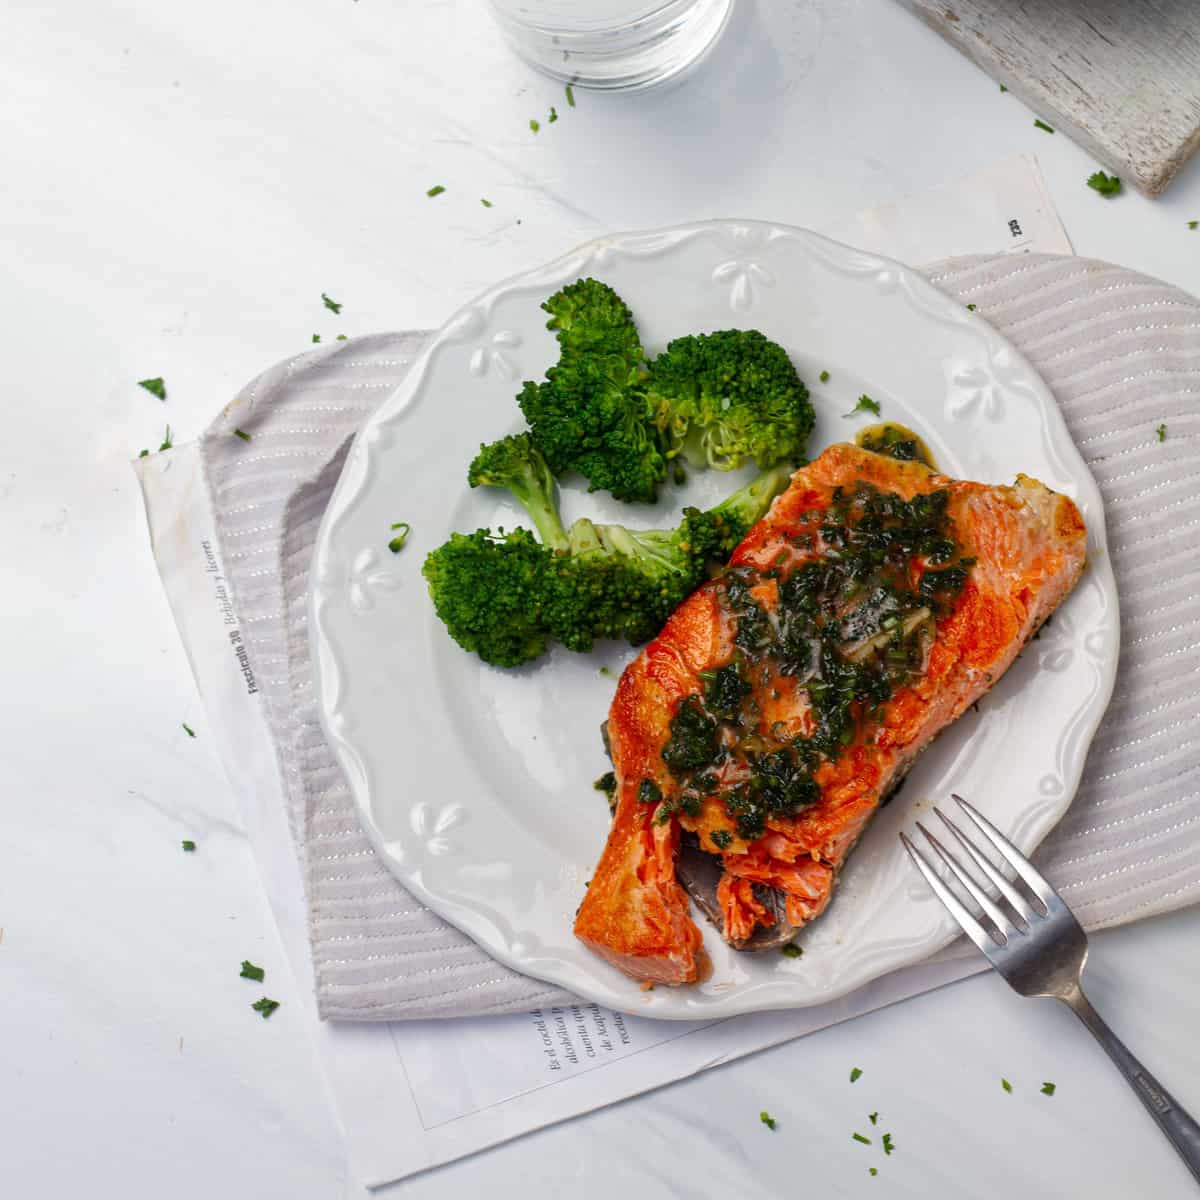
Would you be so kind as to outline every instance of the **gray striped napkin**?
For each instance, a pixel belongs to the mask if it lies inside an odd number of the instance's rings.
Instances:
[[[1115,696],[1092,748],[1077,800],[1039,852],[1038,860],[1089,928],[1109,926],[1182,906],[1200,897],[1200,530],[1200,302],[1172,287],[1107,264],[1067,257],[1033,255],[953,260],[925,270],[933,283],[978,311],[1016,343],[1045,377],[1106,499],[1110,549],[1121,593],[1123,644]],[[201,450],[223,555],[264,699],[288,799],[290,824],[306,882],[319,1009],[326,1019],[369,1020],[462,1016],[524,1011],[569,1000],[565,993],[503,967],[407,893],[386,870],[359,827],[349,789],[321,733],[312,694],[306,623],[307,568],[315,533],[350,438],[368,413],[400,381],[426,334],[408,333],[364,338],[306,354],[272,368],[249,385],[206,432]],[[234,426],[253,433],[250,448],[229,438]]]

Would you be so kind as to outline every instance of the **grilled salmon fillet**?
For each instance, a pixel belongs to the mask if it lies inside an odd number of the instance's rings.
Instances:
[[[1085,526],[1073,501],[1022,475],[1009,487],[953,480],[926,467],[839,443],[801,470],[738,547],[727,569],[688,598],[621,676],[607,727],[618,793],[611,831],[578,913],[574,931],[586,944],[632,978],[657,985],[695,982],[705,971],[702,939],[676,871],[681,839],[710,858],[717,881],[714,903],[706,908],[730,943],[742,948],[772,927],[790,934],[824,911],[844,860],[880,803],[931,739],[987,691],[1075,584],[1085,562]]]

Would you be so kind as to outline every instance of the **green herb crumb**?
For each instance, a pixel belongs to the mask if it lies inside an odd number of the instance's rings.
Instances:
[[[1200,220],[1190,220],[1186,223],[1189,230],[1196,230],[1200,225]]]
[[[536,135],[540,129],[540,122],[535,119],[529,119],[529,129]]]
[[[760,1119],[761,1123],[767,1126],[772,1131],[776,1130],[777,1124],[776,1119],[769,1115],[767,1111],[763,1110],[760,1114]]]
[[[392,523],[390,528],[395,534],[389,541],[388,546],[389,550],[395,554],[402,550],[411,531],[411,527],[409,523],[405,522]],[[401,531],[397,533],[394,531]]]
[[[493,202],[486,198],[481,198],[480,202],[483,207],[488,208],[493,207]]]
[[[822,370],[819,375],[819,381],[823,383],[828,382],[831,373],[827,370]]]
[[[788,943],[781,948],[781,954],[785,957],[793,959],[800,958],[803,953],[803,948],[793,943]]]
[[[1052,1081],[1044,1081],[1041,1088],[1041,1093],[1048,1096],[1053,1096],[1056,1090],[1056,1086]]]
[[[576,108],[576,104],[572,85],[567,84],[565,88],[565,93],[567,101],[569,107]]]
[[[269,1018],[280,1005],[280,1003],[267,997],[263,997],[251,1005],[253,1010],[259,1012],[264,1020]]]
[[[878,1121],[878,1112],[876,1111],[869,1114],[869,1119],[872,1125],[876,1125]]]
[[[427,189],[426,196],[430,198],[433,198],[444,193],[447,189],[442,185],[438,184]]]
[[[1013,1086],[1007,1079],[1002,1077],[1001,1080],[1001,1085],[1005,1092],[1011,1094],[1013,1091]]]
[[[1009,90],[1006,85],[1000,83],[999,87],[1000,93],[1007,93]]]
[[[857,1132],[852,1134],[852,1138],[862,1144],[868,1145],[872,1144],[872,1140],[869,1138]]]
[[[1166,440],[1167,428],[1166,423],[1160,423],[1155,431],[1159,442],[1163,442]]]
[[[335,340],[340,342],[347,340],[347,335],[343,334],[338,334]]]
[[[604,665],[599,668],[599,674],[606,677],[611,677],[612,673],[611,669],[606,665]]]
[[[194,840],[186,839],[181,842],[181,845],[184,852],[194,852],[196,849],[196,844]]]
[[[1121,180],[1115,176],[1110,176],[1102,171],[1097,171],[1088,178],[1087,185],[1105,198],[1110,198],[1119,194],[1122,189]]]
[[[1052,134],[1056,131],[1046,123],[1040,119],[1035,119],[1034,123],[1034,127]]]
[[[341,310],[343,306],[341,302],[335,301],[329,296],[322,291],[321,298],[326,308],[335,314],[340,314]]]
[[[893,1153],[894,1147],[892,1140],[892,1135],[889,1133],[883,1133],[881,1142],[884,1153],[889,1156]]]
[[[166,400],[167,396],[165,383],[163,377],[156,377],[138,381],[138,385],[152,394],[161,400]]]
[[[973,303],[968,303],[966,307],[968,311],[973,312],[977,311],[977,305]]]
[[[196,736],[195,732],[185,723],[181,723],[183,729],[190,738],[195,738]]]
[[[862,1076],[863,1072],[859,1067],[853,1067],[850,1073],[849,1079],[851,1083],[855,1082]]]
[[[265,970],[248,960],[243,960],[241,964],[240,977],[260,982],[264,980],[265,976]]]
[[[239,428],[235,428],[233,432],[235,436],[244,441],[249,442],[252,436]]]
[[[548,123],[555,123],[558,119],[558,115],[555,107],[551,105],[549,112]]]
[[[861,412],[869,412],[876,416],[880,415],[880,406],[878,402],[867,395],[863,394],[859,398],[854,408],[843,416],[847,418],[852,417]]]
[[[873,1167],[868,1168],[870,1176],[877,1176],[878,1172],[877,1168]]]
[[[138,457],[141,458],[147,457],[150,453],[148,449],[142,449],[139,453]]]

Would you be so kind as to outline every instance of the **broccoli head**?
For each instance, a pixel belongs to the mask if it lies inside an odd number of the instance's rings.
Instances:
[[[652,418],[668,458],[681,455],[693,465],[729,470],[752,458],[761,469],[801,460],[815,418],[808,392],[784,349],[757,331],[727,330],[677,338],[651,363],[645,389]]]
[[[553,496],[553,481],[533,441],[519,436],[483,448],[471,468],[471,482],[509,487],[520,503],[555,534],[553,544],[541,543],[523,529],[500,537],[481,529],[472,535],[456,535],[427,558],[424,571],[438,613],[456,642],[498,666],[514,666],[539,656],[553,639],[574,651],[589,651],[596,639],[617,638],[637,644],[654,636],[673,610],[706,578],[711,566],[721,564],[788,482],[788,471],[781,467],[768,471],[709,511],[688,508],[676,529],[639,531],[580,519],[563,533]]]

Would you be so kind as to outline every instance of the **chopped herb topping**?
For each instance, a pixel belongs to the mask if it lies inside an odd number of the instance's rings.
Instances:
[[[822,370],[819,375],[819,381],[823,383],[828,381],[830,377],[830,372],[827,370]]]
[[[868,1145],[872,1144],[872,1139],[855,1131],[852,1135],[852,1139],[862,1144]]]
[[[233,432],[235,436],[244,441],[249,442],[252,436],[239,428],[235,428]]]
[[[710,832],[710,840],[718,849],[723,851],[731,845],[733,839],[729,831],[722,829],[718,829]]]
[[[264,1020],[269,1018],[280,1005],[277,1001],[264,997],[251,1004],[252,1009],[260,1013]]]
[[[614,772],[609,771],[597,779],[593,786],[595,790],[603,792],[609,801],[610,811],[615,805],[617,784]]]
[[[340,342],[347,340],[347,335],[343,334],[338,334],[335,340]]]
[[[1035,119],[1034,123],[1034,127],[1051,134],[1052,134],[1056,131],[1046,123],[1040,119]]]
[[[1200,220],[1190,220],[1186,223],[1189,230],[1196,230],[1200,225]]]
[[[660,788],[652,779],[644,778],[639,785],[637,796],[638,802],[656,805],[662,801],[662,793]]]
[[[142,449],[139,453],[138,457],[141,458],[147,457],[150,453],[148,449]]]
[[[444,193],[446,190],[445,186],[439,184],[431,187],[425,193],[427,197],[432,198],[436,197]]]
[[[336,314],[340,314],[343,306],[341,302],[335,301],[325,293],[321,292],[321,298],[326,309]]]
[[[565,93],[567,101],[569,107],[576,108],[576,104],[572,85],[567,84],[565,88]]]
[[[1167,427],[1165,423],[1160,423],[1156,430],[1156,434],[1159,441],[1162,442],[1166,441]]]
[[[493,207],[493,204],[489,199],[485,198],[481,198],[480,202],[483,207],[488,208]]]
[[[156,377],[138,381],[138,385],[160,399],[165,401],[167,395],[165,383],[163,377]]]
[[[171,428],[168,424],[165,429],[163,440],[159,447],[159,452],[171,449],[173,445]]]
[[[1010,90],[1004,84],[1000,84],[999,89],[1001,93],[1006,93]]]
[[[265,976],[265,969],[254,964],[248,960],[243,960],[241,964],[240,977],[260,982],[264,980]]]
[[[698,698],[694,695],[686,698],[670,723],[671,736],[662,752],[663,761],[674,774],[678,775],[707,766],[716,759],[718,752],[716,720],[706,714]]]
[[[878,1119],[878,1112],[876,1111],[869,1114],[869,1119],[872,1125],[877,1125]]]
[[[1121,180],[1115,176],[1110,176],[1102,171],[1097,171],[1088,178],[1087,185],[1105,198],[1110,198],[1119,194],[1122,189]]]
[[[785,957],[793,959],[801,957],[803,953],[803,948],[793,943],[788,943],[781,948],[781,954]]]
[[[537,134],[540,128],[540,122],[535,119],[530,119],[529,124],[529,129],[535,134]]]
[[[1053,1082],[1047,1081],[1042,1083],[1041,1093],[1048,1096],[1053,1096],[1056,1090],[1056,1086]]]
[[[389,550],[393,553],[397,553],[402,550],[411,531],[411,525],[405,521],[391,524],[391,530],[395,535],[390,540],[388,544]]]
[[[194,852],[196,849],[196,844],[194,840],[186,839],[181,842],[181,845],[184,852]]]
[[[878,1172],[877,1168],[872,1166],[868,1168],[870,1176],[877,1176]]]
[[[869,412],[877,416],[880,415],[880,407],[879,403],[864,393],[859,398],[854,408],[844,415],[848,418],[862,412]]]
[[[313,333],[311,336],[311,341],[313,344],[317,344],[321,342],[321,336],[317,333]]]
[[[891,1155],[894,1149],[894,1146],[892,1140],[892,1135],[889,1133],[883,1133],[881,1142],[885,1155]]]
[[[851,1071],[849,1077],[849,1082],[854,1083],[861,1077],[863,1073],[861,1069],[855,1066]]]
[[[599,668],[599,674],[606,677],[611,677],[612,673],[611,669],[606,665],[604,665]]]
[[[1002,1087],[1005,1092],[1011,1094],[1013,1091],[1013,1086],[1007,1079],[1002,1077],[1001,1082]]]
[[[776,1130],[777,1124],[776,1119],[771,1116],[765,1110],[760,1113],[760,1119],[761,1123],[767,1126],[772,1131]]]
[[[197,737],[196,736],[195,732],[185,723],[181,723],[183,729],[189,737],[193,738]]]
[[[966,307],[968,311],[973,312],[977,311],[977,305],[973,303],[968,303]]]
[[[558,115],[554,106],[551,106],[549,112],[548,123],[555,123],[558,119]]]

